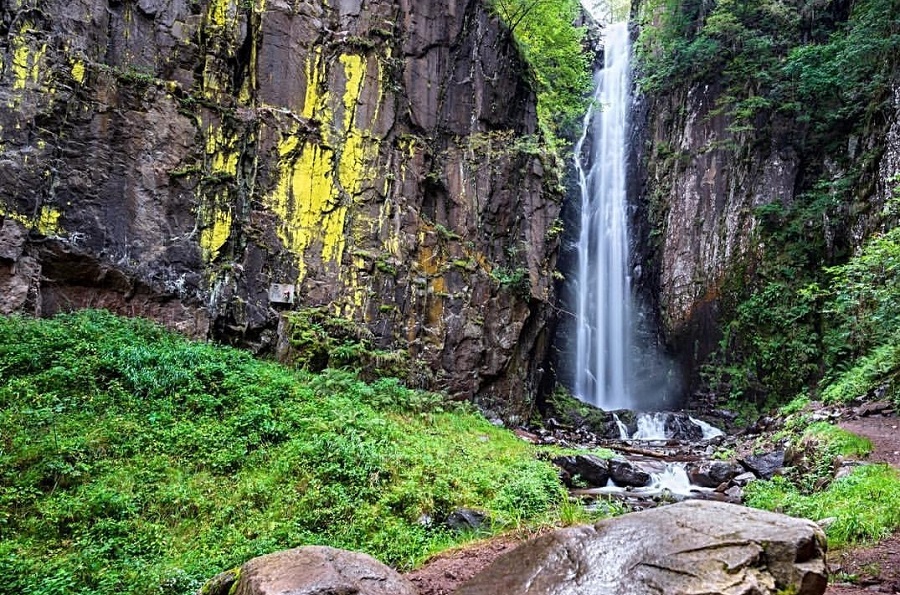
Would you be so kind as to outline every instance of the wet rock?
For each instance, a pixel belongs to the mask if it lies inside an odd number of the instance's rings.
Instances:
[[[557,392],[547,397],[546,401],[543,405],[542,413],[546,419],[552,419],[558,427],[577,432],[590,432],[600,438],[615,440],[621,438],[620,427],[614,416],[618,416],[620,422],[626,426],[626,431],[629,435],[635,431],[636,425],[636,413],[629,411],[607,412],[592,405],[581,401],[571,395],[564,392]]]
[[[825,539],[823,532],[812,522],[724,503],[693,500],[602,521],[595,525],[565,529],[548,534],[527,543],[500,558],[456,591],[455,595],[646,595],[662,593],[774,594],[780,592],[791,592],[801,595],[821,595],[826,588]]]
[[[780,450],[758,455],[749,455],[741,459],[740,463],[755,474],[759,478],[769,480],[784,466],[785,456],[785,451]]]
[[[690,442],[697,442],[703,440],[703,431],[701,427],[692,421],[688,415],[681,413],[674,413],[669,414],[665,422],[665,433],[667,438]]]
[[[685,469],[692,484],[706,488],[714,488],[723,483],[729,482],[735,477],[744,472],[744,468],[737,464],[725,461],[703,461],[687,463]]]
[[[650,474],[642,470],[632,463],[624,459],[612,459],[608,461],[610,478],[619,486],[626,487],[641,487],[649,485],[651,481]]]
[[[893,406],[890,402],[884,401],[876,401],[874,402],[868,402],[855,409],[856,415],[863,417],[875,415],[879,415],[891,410]]]
[[[207,583],[201,591],[203,595],[373,595],[416,595],[416,591],[412,584],[393,570],[368,555],[321,546],[308,546],[265,555],[248,561],[237,571],[231,571],[219,575]]]
[[[489,521],[488,517],[484,512],[472,509],[464,508],[460,508],[450,513],[447,517],[444,524],[456,532],[475,531],[483,527]]]
[[[573,456],[562,456],[554,458],[552,462],[569,474],[570,479],[570,483],[578,483],[573,480],[576,475],[588,485],[592,487],[601,487],[605,486],[610,476],[609,461],[592,455],[575,455]]]
[[[735,477],[731,482],[738,486],[743,487],[756,480],[757,476],[752,472],[747,472],[739,475]]]
[[[733,486],[724,491],[724,494],[730,498],[732,502],[736,503],[740,503],[743,498],[743,491],[741,487],[737,486]]]

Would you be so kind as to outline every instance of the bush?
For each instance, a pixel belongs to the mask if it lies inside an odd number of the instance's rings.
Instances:
[[[542,127],[552,137],[569,132],[571,128],[586,111],[592,83],[589,57],[583,50],[584,29],[573,26],[582,7],[577,0],[492,0],[491,6],[509,28],[519,46],[524,58],[531,67],[537,84],[538,102],[538,114]]]

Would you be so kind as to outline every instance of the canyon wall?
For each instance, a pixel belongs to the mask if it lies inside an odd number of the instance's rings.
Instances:
[[[741,300],[765,287],[791,286],[793,278],[843,261],[886,224],[885,205],[894,194],[900,167],[900,73],[894,60],[877,63],[877,76],[893,79],[874,95],[840,96],[847,89],[827,88],[823,100],[807,89],[826,80],[775,80],[788,58],[804,65],[801,47],[815,52],[838,39],[851,12],[846,2],[816,12],[800,3],[786,3],[782,15],[790,24],[768,37],[739,22],[724,29],[722,16],[741,11],[732,3],[674,3],[682,18],[680,38],[666,41],[666,2],[637,2],[632,16],[648,30],[651,38],[638,48],[634,124],[634,186],[631,191],[637,229],[635,255],[639,288],[655,304],[670,351],[675,354],[694,389],[701,385],[700,369],[718,349],[719,365],[729,361],[733,338],[728,337],[730,321],[737,320]],[[773,57],[740,79],[735,72],[749,51],[743,48],[762,38]],[[868,88],[851,70],[830,74],[847,77],[846,87]],[[701,61],[704,42],[721,48]],[[661,63],[679,74],[657,77]],[[761,1],[746,11],[772,8]],[[776,28],[782,25],[774,19],[765,25]],[[756,338],[739,337],[745,346]]]
[[[543,152],[527,70],[507,30],[476,0],[9,0],[0,13],[0,311],[42,314],[92,306],[157,319],[190,335],[208,337],[290,357],[292,335],[305,331],[282,316],[287,312],[340,321],[368,349],[388,359],[410,383],[475,401],[511,416],[528,415],[546,351],[561,198],[559,166]]]

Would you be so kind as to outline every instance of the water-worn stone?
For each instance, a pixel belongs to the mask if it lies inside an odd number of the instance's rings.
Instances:
[[[610,478],[619,486],[626,487],[641,487],[649,485],[651,481],[651,475],[639,468],[628,460],[622,459],[612,459],[608,462]]]
[[[455,595],[636,595],[715,593],[725,595],[765,595],[788,592],[804,595],[821,595],[827,586],[824,533],[812,522],[730,504],[707,501],[686,501],[681,503],[601,521],[595,525],[560,530],[530,541],[500,558],[456,591]]]
[[[685,469],[692,484],[706,488],[716,488],[721,484],[730,481],[737,476],[744,472],[744,468],[737,464],[726,461],[699,461],[686,464]]]
[[[562,456],[556,457],[551,461],[569,474],[570,482],[572,477],[577,476],[590,487],[604,487],[610,476],[609,461],[592,455],[575,455],[571,456]]]
[[[213,578],[201,591],[205,595],[417,595],[416,587],[393,570],[368,555],[322,546],[307,546],[278,552],[252,559],[246,563],[237,571],[230,571]]]
[[[770,479],[784,466],[785,456],[785,451],[780,450],[758,455],[749,455],[740,459],[740,463],[758,477],[766,480]]]
[[[737,476],[733,478],[732,483],[740,487],[744,487],[758,478],[753,472],[748,471]]]

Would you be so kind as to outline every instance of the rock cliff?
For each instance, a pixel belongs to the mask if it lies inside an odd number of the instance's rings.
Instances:
[[[354,327],[369,348],[392,354],[412,382],[491,405],[503,402],[505,414],[527,413],[533,389],[540,380],[555,261],[560,194],[556,165],[543,156],[528,73],[508,33],[478,0],[64,0],[10,0],[0,11],[0,289],[2,310],[47,314],[71,308],[96,307],[159,319],[191,335],[214,337],[289,356],[292,326],[281,314],[318,308]]]
[[[877,57],[876,51],[849,64],[834,58],[862,39],[877,37],[880,49],[896,42],[879,11],[896,14],[886,2],[850,3],[835,3],[820,11],[797,3],[784,3],[783,10],[760,21],[759,16],[774,6],[766,3],[680,3],[667,14],[661,1],[638,1],[632,14],[647,35],[638,46],[638,98],[635,114],[635,187],[633,193],[639,230],[636,241],[642,289],[654,299],[667,340],[696,388],[699,368],[717,348],[727,361],[735,339],[727,337],[729,321],[736,319],[740,301],[768,284],[774,288],[812,281],[811,271],[842,262],[885,225],[884,207],[897,185],[900,158],[900,72],[894,59]],[[741,337],[745,346],[756,338]]]

